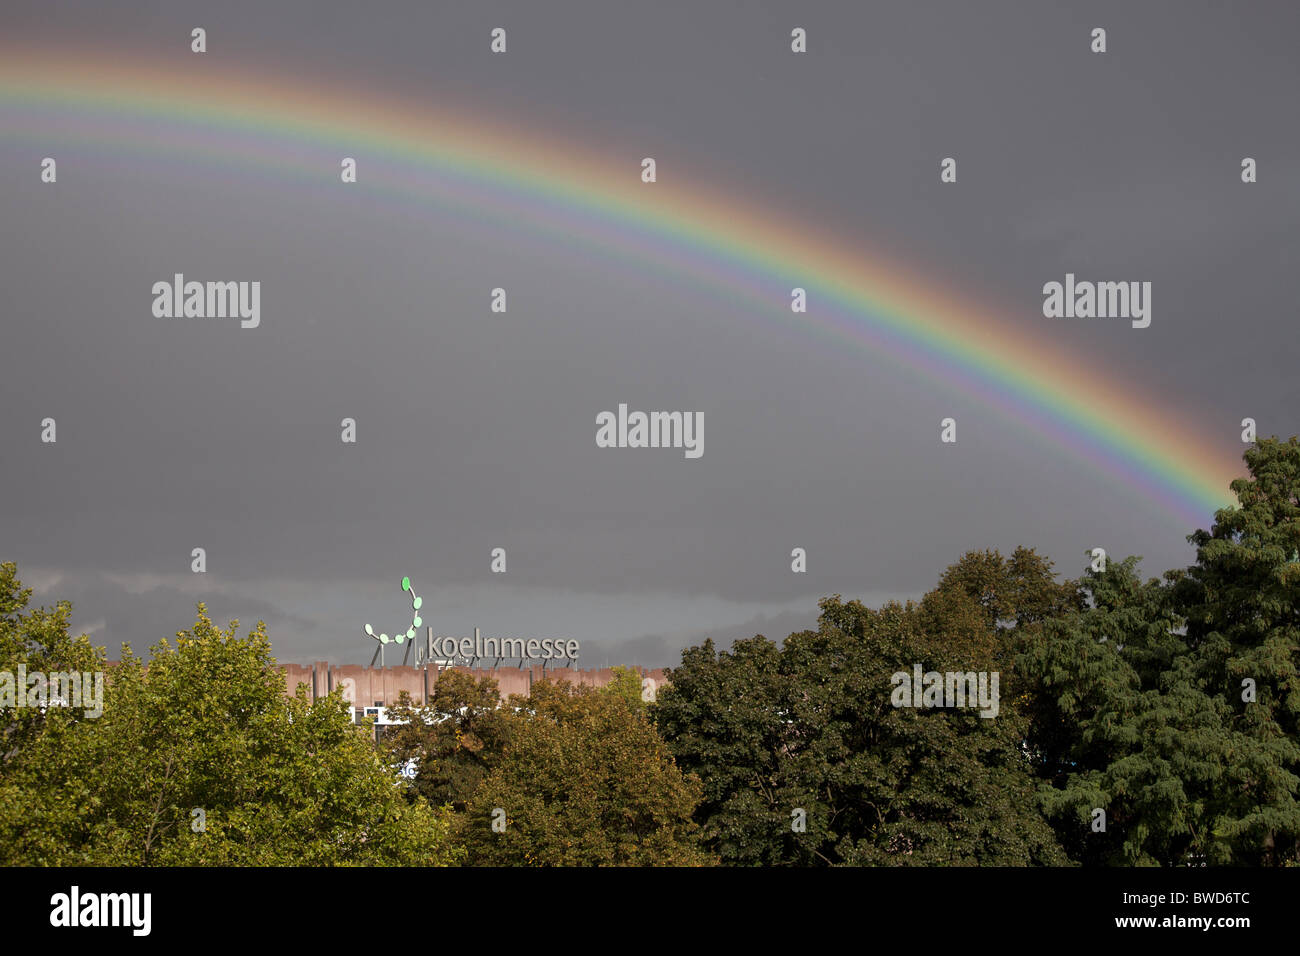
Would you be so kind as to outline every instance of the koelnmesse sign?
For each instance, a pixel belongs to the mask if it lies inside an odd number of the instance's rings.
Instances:
[[[495,659],[497,666],[502,660],[519,659],[521,667],[525,660],[543,661],[562,660],[572,663],[579,657],[580,645],[576,639],[554,639],[482,638],[477,627],[473,638],[434,637],[432,626],[427,626],[425,647],[417,646],[415,639],[417,631],[423,624],[420,612],[423,603],[422,598],[414,593],[409,577],[403,577],[401,584],[402,590],[410,593],[412,600],[412,622],[407,629],[394,634],[376,633],[369,623],[364,625],[364,632],[380,644],[371,663],[382,660],[383,648],[390,643],[405,645],[407,657],[414,648],[416,666],[431,662],[472,666],[484,659]]]

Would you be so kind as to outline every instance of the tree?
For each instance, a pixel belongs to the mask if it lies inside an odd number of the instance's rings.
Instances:
[[[1250,476],[1231,483],[1239,504],[1219,510],[1212,528],[1188,536],[1198,551],[1195,566],[1140,583],[1133,557],[1085,577],[1086,608],[1050,624],[1041,640],[1024,648],[1018,664],[1029,689],[1031,724],[1029,743],[1046,786],[1042,799],[1063,844],[1082,862],[1130,865],[1256,865],[1300,862],[1300,748],[1297,744],[1297,715],[1300,711],[1300,550],[1300,446],[1267,438],[1244,454]],[[1087,823],[1098,808],[1106,811],[1106,831],[1096,831]]]
[[[690,817],[699,797],[699,782],[682,774],[645,714],[639,695],[634,703],[618,693],[603,693],[590,688],[540,681],[527,697],[511,696],[508,706],[515,724],[502,760],[475,791],[461,820],[460,834],[468,849],[470,862],[479,865],[589,866],[598,865],[701,865],[711,861],[694,846],[695,826]]]
[[[53,865],[125,865],[448,864],[459,858],[448,842],[448,814],[404,800],[399,780],[362,731],[352,725],[340,693],[309,703],[302,688],[288,699],[261,623],[245,638],[236,637],[238,621],[218,630],[200,603],[194,627],[154,646],[148,664],[125,648],[122,662],[108,669],[101,647],[87,658],[85,638],[70,642],[66,635],[67,608],[23,615],[28,593],[18,589],[12,564],[0,576],[1,639],[9,663],[75,663],[108,673],[101,716],[94,719],[70,708],[48,708],[45,714],[2,715],[8,732],[0,807],[0,851],[5,863]]]
[[[1137,557],[1128,557],[1099,572],[1087,571],[1083,584],[1089,607],[1049,624],[1043,636],[1020,655],[1019,665],[1029,701],[1028,745],[1044,785],[1041,797],[1061,843],[1076,861],[1096,865],[1174,865],[1203,859],[1209,834],[1203,799],[1228,764],[1230,752],[1219,703],[1188,682],[1182,622],[1172,604],[1169,588],[1154,578],[1143,584],[1136,575]]]
[[[761,636],[736,642],[730,652],[718,652],[711,640],[683,652],[681,666],[670,670],[669,683],[660,693],[650,713],[679,765],[701,778],[702,798],[693,818],[701,825],[700,843],[730,865],[772,865],[796,858],[789,800],[782,800],[780,773],[789,730],[782,703],[788,699],[788,677],[780,672],[781,653],[777,646]]]
[[[415,760],[416,775],[412,791],[436,806],[448,805],[460,812],[482,781],[500,761],[514,724],[502,708],[497,682],[491,678],[480,678],[451,668],[440,673],[426,706],[416,707],[404,691],[389,712],[391,718],[408,722],[388,729],[383,746],[398,765]]]
[[[957,591],[963,592],[977,602],[990,628],[1021,628],[1055,618],[1070,610],[1078,610],[1082,605],[1076,581],[1056,582],[1052,562],[1028,548],[1018,547],[1009,558],[1003,558],[997,551],[969,552],[942,574],[934,595]]]
[[[618,696],[634,709],[643,709],[644,702],[642,698],[643,685],[641,676],[638,671],[631,668],[616,665],[612,670],[613,680],[599,689],[600,693]]]
[[[1022,747],[1024,719],[1004,696],[996,719],[969,710],[903,708],[892,703],[893,674],[921,665],[925,671],[991,672],[1002,655],[1003,629],[1034,622],[1072,599],[1068,586],[1047,603],[1024,599],[1039,594],[1025,585],[1002,598],[1002,588],[987,585],[1009,579],[1028,582],[1030,569],[1050,576],[1050,566],[1022,561],[1010,576],[1001,558],[991,552],[956,565],[920,603],[891,603],[876,611],[836,596],[822,600],[818,630],[790,635],[780,650],[760,636],[717,654],[711,643],[687,651],[652,712],[682,768],[701,776],[706,794],[697,815],[706,845],[728,863],[916,865],[1066,863],[1066,859],[1037,807],[1031,765]]]
[[[1294,436],[1287,441],[1263,439],[1244,453],[1250,477],[1232,482],[1238,504],[1218,511],[1211,531],[1198,530],[1187,539],[1197,548],[1196,564],[1181,574],[1172,575],[1176,603],[1186,618],[1192,682],[1207,695],[1222,702],[1228,727],[1250,742],[1235,749],[1232,763],[1212,795],[1215,848],[1211,861],[1259,865],[1300,862],[1300,618],[1300,445]]]

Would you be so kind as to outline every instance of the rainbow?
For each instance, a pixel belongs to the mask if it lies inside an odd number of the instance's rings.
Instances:
[[[408,101],[381,91],[322,85],[239,66],[238,73],[209,66],[205,56],[161,62],[155,54],[128,59],[82,48],[0,52],[0,128],[42,150],[67,143],[253,170],[263,175],[324,184],[338,181],[339,157],[356,156],[362,174],[351,195],[386,195],[403,203],[429,202],[458,215],[494,219],[642,266],[651,265],[756,306],[743,314],[795,325],[835,345],[869,350],[983,403],[1185,523],[1199,526],[1232,499],[1227,486],[1239,470],[1216,443],[1151,396],[1085,365],[1057,345],[1012,329],[991,306],[972,306],[957,290],[943,289],[882,251],[798,225],[794,218],[692,183],[665,163],[654,187],[639,182],[640,156],[609,156],[544,132],[497,125],[476,112]],[[794,314],[787,303],[795,285],[808,291],[809,311]]]

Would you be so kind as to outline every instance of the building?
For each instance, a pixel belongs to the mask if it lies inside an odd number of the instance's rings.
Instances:
[[[421,703],[428,699],[439,673],[448,668],[435,665],[371,667],[356,665],[334,665],[327,662],[316,662],[310,665],[290,664],[280,665],[285,677],[286,691],[292,697],[300,683],[306,686],[311,700],[325,697],[336,688],[342,688],[343,696],[352,706],[355,720],[363,718],[369,708],[382,722],[383,712],[375,709],[395,704],[401,691],[407,691],[413,702]],[[601,687],[615,680],[613,668],[589,669],[543,666],[539,664],[531,667],[453,668],[479,679],[490,677],[496,680],[503,700],[512,694],[528,695],[533,684],[544,680],[596,687]],[[643,679],[650,678],[657,689],[666,683],[666,670],[632,667]]]

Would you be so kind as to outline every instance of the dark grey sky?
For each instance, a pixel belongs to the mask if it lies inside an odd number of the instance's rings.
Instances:
[[[39,182],[40,139],[0,127],[0,323],[0,558],[15,560],[42,600],[73,599],[76,623],[115,652],[124,639],[139,648],[190,624],[197,599],[222,618],[265,619],[282,659],[364,661],[373,649],[359,625],[394,629],[408,612],[397,583],[409,573],[439,633],[577,637],[586,663],[673,664],[685,643],[788,632],[814,622],[818,597],[837,592],[871,601],[921,593],[968,548],[1034,546],[1076,575],[1090,547],[1143,555],[1148,574],[1189,561],[1189,526],[999,416],[872,353],[837,349],[745,315],[746,305],[675,276],[483,221],[335,196],[317,184],[254,178],[220,164],[142,163],[87,146],[63,146],[57,186]],[[1300,273],[1299,11],[1293,4],[783,3],[45,3],[9,0],[0,13],[0,49],[96,45],[127,58],[183,54],[193,25],[209,30],[208,66],[273,68],[336,87],[428,98],[567,137],[578,151],[637,163],[653,154],[662,171],[895,255],[943,285],[1004,304],[1026,336],[1055,335],[1087,365],[1107,368],[1199,422],[1213,455],[1238,456],[1240,419],[1254,416],[1263,433],[1296,433],[1296,275]],[[1041,287],[1067,273],[1154,283],[1152,328],[1108,321],[1045,324]],[[154,319],[148,288],[171,275],[263,281],[262,326]],[[624,402],[635,408],[698,410],[708,419],[704,457],[595,448],[595,414]],[[957,447],[939,446],[936,422],[953,413],[961,424]],[[941,157],[958,157],[959,183],[937,184]],[[488,313],[487,290],[508,288],[509,313]],[[488,54],[488,30],[509,30],[509,53]],[[1239,182],[1240,157],[1258,158],[1260,182]],[[789,53],[791,27],[809,30],[809,54]],[[359,444],[340,444],[338,421],[357,418]],[[1108,29],[1108,54],[1088,52],[1092,27]],[[790,573],[790,548],[808,549],[809,573]],[[39,422],[57,419],[58,445],[41,445]],[[208,573],[190,573],[190,550],[207,548]],[[508,573],[489,572],[491,548],[507,549]]]

